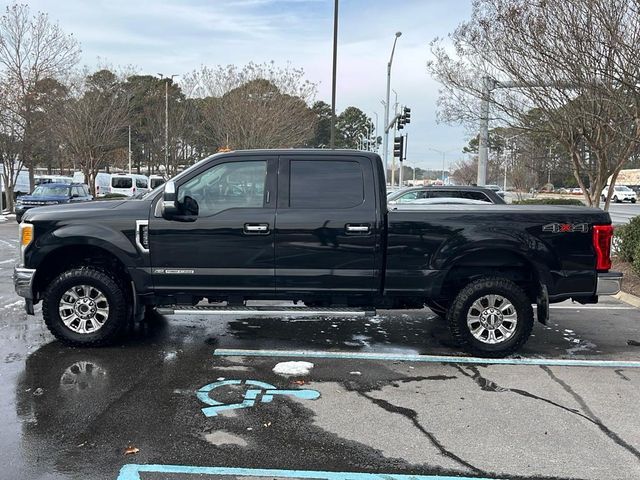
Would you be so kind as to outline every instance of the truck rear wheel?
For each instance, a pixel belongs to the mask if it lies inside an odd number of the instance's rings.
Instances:
[[[53,280],[45,291],[43,301],[43,317],[48,328],[57,339],[68,345],[77,346],[98,346],[110,343],[117,337],[123,326],[127,324],[128,312],[126,297],[121,287],[116,280],[100,270],[88,267],[70,269],[62,273]]]
[[[532,330],[534,321],[531,303],[524,290],[510,280],[498,277],[485,277],[470,283],[459,292],[449,310],[447,318],[451,334],[456,342],[467,351],[472,354],[487,357],[504,357],[516,351],[528,340]]]

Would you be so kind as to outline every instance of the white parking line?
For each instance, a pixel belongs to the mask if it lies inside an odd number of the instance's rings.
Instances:
[[[396,361],[402,361],[428,363],[475,364],[529,365],[580,367],[636,368],[640,368],[640,361],[583,360],[578,359],[548,358],[488,358],[436,355],[398,354],[327,351],[282,350],[257,350],[235,349],[216,349],[212,355],[217,356],[280,357],[315,358]]]
[[[607,306],[603,305],[593,306],[588,305],[572,306],[555,306],[551,305],[549,309],[555,309],[562,310],[560,309],[569,310],[638,310],[634,307],[618,306]]]
[[[5,305],[1,307],[0,308],[1,309],[7,309],[21,304],[22,302],[23,304],[23,300],[18,300],[18,301]]]

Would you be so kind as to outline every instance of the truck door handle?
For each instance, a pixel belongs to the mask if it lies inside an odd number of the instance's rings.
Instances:
[[[368,224],[347,224],[346,227],[346,233],[349,234],[368,234],[370,231],[370,225]]]
[[[267,224],[245,224],[244,227],[244,233],[247,234],[260,234],[264,235],[269,233],[269,225]]]

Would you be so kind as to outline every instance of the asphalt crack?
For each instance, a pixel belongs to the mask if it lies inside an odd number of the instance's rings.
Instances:
[[[566,392],[570,394],[581,407],[583,411],[587,413],[594,424],[608,437],[616,444],[629,452],[640,460],[640,451],[622,439],[619,435],[604,424],[601,420],[591,409],[583,398],[567,383],[558,377],[546,366],[540,366],[541,369],[546,372],[549,377],[563,388]]]
[[[419,422],[417,418],[417,412],[412,409],[395,405],[385,400],[373,397],[363,392],[359,391],[357,393],[370,401],[379,407],[391,413],[399,414],[410,420],[413,424],[439,451],[442,455],[456,462],[477,474],[486,475],[486,472],[476,467],[452,452],[446,449],[431,432],[427,431]]]
[[[565,382],[560,379],[546,366],[540,366],[548,375],[576,400],[586,414],[584,414],[577,409],[570,408],[546,398],[536,395],[524,390],[511,388],[504,388],[482,376],[476,367],[472,366],[465,367],[474,374],[472,375],[467,372],[461,367],[456,365],[455,367],[462,374],[470,378],[485,391],[496,392],[511,392],[529,398],[541,401],[547,403],[584,419],[596,426],[609,438],[615,443],[629,452],[640,460],[640,451],[625,441],[616,433],[606,426],[593,412],[582,398]]]
[[[613,371],[624,380],[626,381],[630,381],[630,378],[626,376],[623,372],[625,370],[621,369],[617,369]]]

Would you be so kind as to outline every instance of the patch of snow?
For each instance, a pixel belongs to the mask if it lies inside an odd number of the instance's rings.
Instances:
[[[288,362],[283,362],[279,363],[273,368],[273,372],[277,374],[294,376],[297,375],[308,375],[310,371],[314,366],[314,364],[309,362],[299,361],[292,361]]]

